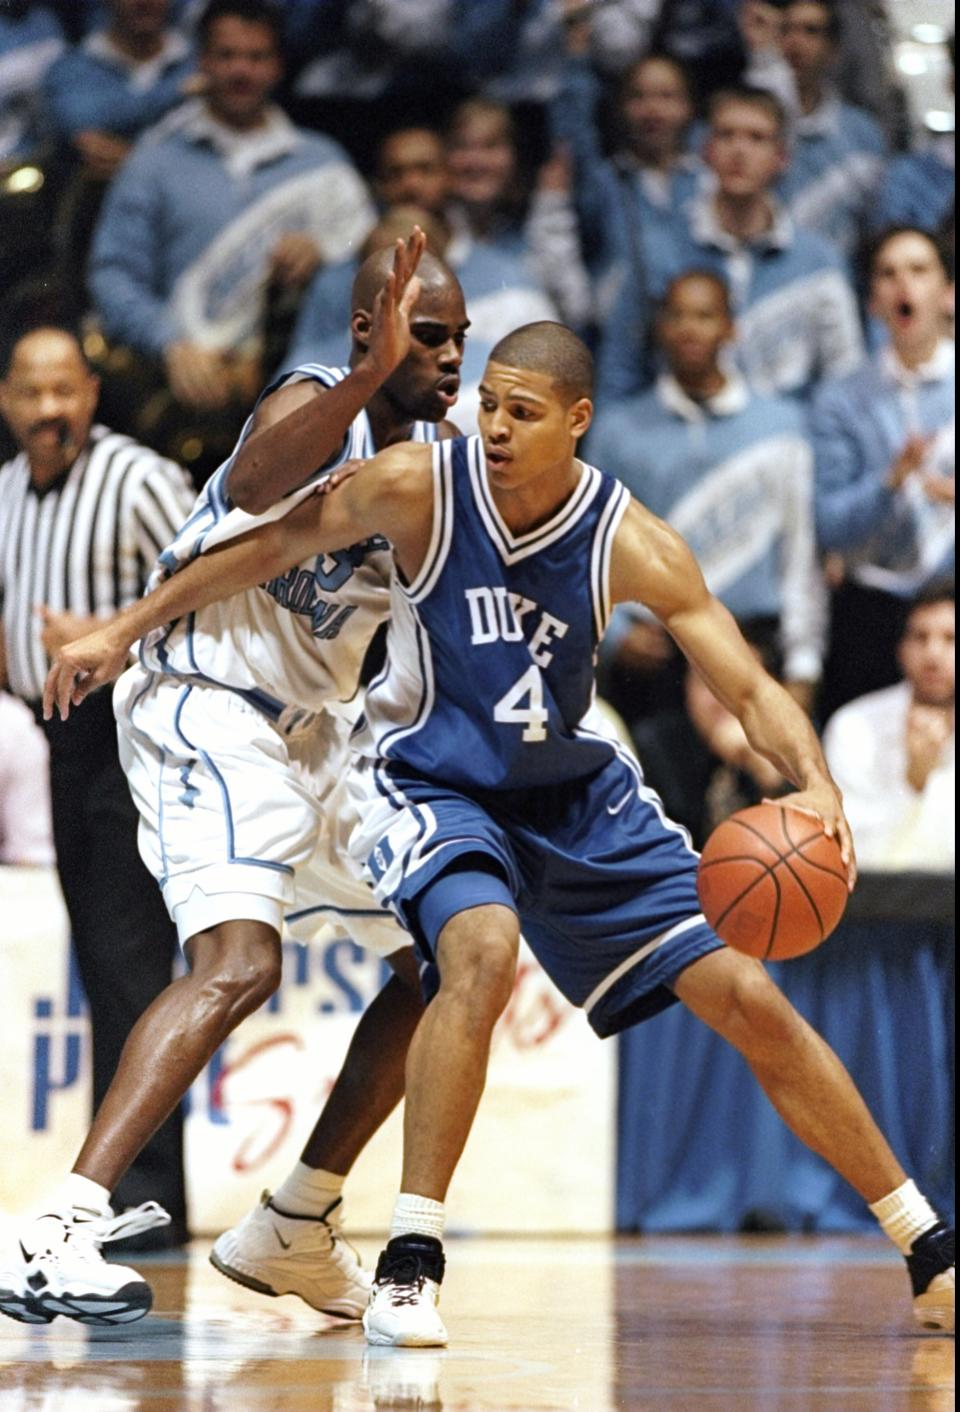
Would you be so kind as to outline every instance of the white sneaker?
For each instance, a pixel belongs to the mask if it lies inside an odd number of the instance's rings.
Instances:
[[[271,1297],[294,1293],[319,1312],[347,1320],[359,1320],[367,1306],[372,1282],[370,1274],[362,1269],[358,1255],[342,1234],[339,1197],[320,1217],[289,1215],[278,1210],[272,1203],[271,1193],[264,1191],[259,1205],[235,1227],[223,1233],[216,1241],[209,1258],[218,1271],[241,1285]]]
[[[23,1323],[47,1323],[60,1314],[90,1325],[110,1325],[137,1321],[150,1311],[153,1295],[145,1280],[132,1268],[106,1262],[99,1251],[102,1244],[169,1223],[171,1217],[153,1201],[116,1215],[75,1208],[38,1217],[23,1233],[19,1243],[22,1261],[0,1276],[0,1311]]]
[[[410,1235],[393,1238],[381,1254],[363,1323],[367,1341],[372,1345],[402,1347],[438,1347],[447,1345],[448,1334],[437,1310],[445,1263],[441,1242],[433,1237]]]

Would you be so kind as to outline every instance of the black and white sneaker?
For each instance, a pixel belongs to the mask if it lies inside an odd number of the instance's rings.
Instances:
[[[99,1213],[76,1207],[38,1217],[23,1231],[19,1242],[20,1260],[0,1275],[0,1312],[24,1323],[49,1323],[59,1314],[90,1325],[111,1325],[137,1321],[149,1312],[153,1295],[145,1280],[132,1268],[106,1262],[100,1252],[101,1244],[168,1223],[169,1215],[153,1201],[119,1214]]]
[[[368,1307],[363,1317],[363,1325],[368,1343],[381,1346],[410,1347],[444,1347],[448,1341],[447,1331],[437,1311],[439,1288],[443,1278],[445,1261],[441,1242],[432,1236],[404,1235],[391,1240],[379,1258]]]
[[[915,1321],[924,1329],[953,1333],[955,1324],[955,1230],[940,1223],[916,1238],[906,1259],[912,1285]]]

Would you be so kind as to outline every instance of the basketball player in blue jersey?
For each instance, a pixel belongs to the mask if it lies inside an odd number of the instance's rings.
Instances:
[[[47,1216],[23,1231],[24,1265],[0,1276],[0,1309],[15,1318],[45,1323],[58,1314],[104,1323],[139,1319],[150,1307],[150,1289],[134,1270],[102,1260],[98,1246],[131,1230],[133,1217],[109,1212],[110,1192],[134,1156],[233,1028],[270,995],[280,981],[282,916],[297,933],[336,918],[359,944],[386,957],[397,972],[361,1020],[340,1078],[298,1165],[281,1189],[217,1243],[212,1259],[228,1276],[266,1291],[295,1293],[329,1314],[357,1320],[366,1306],[370,1281],[340,1233],[340,1187],[355,1156],[402,1095],[405,1049],[423,1007],[409,937],[340,861],[331,805],[339,787],[363,654],[389,606],[390,553],[383,539],[368,536],[329,556],[311,556],[288,573],[170,625],[146,643],[116,692],[121,755],[140,814],[140,845],[178,927],[190,970],[154,1002],[134,1030],[75,1166]],[[457,393],[466,320],[462,292],[451,272],[424,253],[418,230],[409,240],[371,257],[358,273],[353,296],[351,368],[299,367],[264,394],[233,456],[207,484],[182,530],[162,557],[156,581],[203,552],[207,540],[259,520],[231,506],[237,501],[273,515],[297,503],[303,487],[349,458],[368,456],[393,440],[431,440],[457,430],[443,420]],[[136,1220],[163,1219],[153,1205]]]
[[[678,535],[632,499],[619,483],[575,456],[591,416],[592,366],[586,347],[562,325],[542,323],[520,329],[495,347],[481,389],[481,435],[434,447],[396,446],[361,466],[333,492],[198,563],[125,613],[125,631],[136,634],[304,556],[379,530],[391,538],[395,559],[387,668],[368,690],[350,791],[359,808],[350,848],[376,889],[410,930],[438,985],[408,1051],[402,1187],[364,1321],[370,1343],[409,1346],[443,1345],[448,1337],[438,1312],[445,1194],[480,1100],[492,1030],[510,995],[521,927],[548,973],[602,1035],[611,1035],[679,1000],[738,1049],[791,1129],[851,1183],[907,1258],[919,1324],[945,1330],[953,1327],[953,1238],[898,1162],[838,1059],[784,998],[759,962],[724,947],[698,911],[695,856],[682,832],[667,821],[634,762],[594,726],[593,657],[614,602],[643,602],[655,613],[745,730],[751,744],[797,787],[783,802],[815,814],[838,840],[853,885],[856,864],[840,798],[807,717],[759,665]],[[96,654],[70,662],[50,683],[64,705],[84,687],[74,676],[97,665]]]

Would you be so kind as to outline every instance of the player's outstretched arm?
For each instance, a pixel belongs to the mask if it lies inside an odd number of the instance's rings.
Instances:
[[[280,388],[258,406],[251,431],[237,452],[228,477],[228,488],[233,504],[251,513],[261,513],[291,491],[301,486],[342,446],[350,424],[406,356],[411,343],[410,318],[421,287],[416,271],[425,247],[425,235],[417,226],[408,240],[396,241],[393,268],[374,303],[366,352],[349,374],[332,388],[324,388],[312,380],[302,380]]]
[[[273,579],[309,556],[338,549],[381,532],[392,539],[404,571],[415,573],[427,548],[432,522],[431,447],[404,443],[386,450],[369,461],[345,467],[337,487],[328,493],[313,495],[286,516],[205,551],[153,591],[112,618],[96,631],[65,645],[56,653],[44,689],[44,716],[50,719],[56,706],[63,720],[93,689],[116,678],[124,668],[132,643],[181,616]]]
[[[751,746],[797,786],[797,792],[777,801],[815,814],[839,844],[852,889],[856,871],[852,836],[842,808],[842,797],[829,772],[818,739],[804,711],[761,666],[727,609],[709,592],[695,558],[681,536],[636,502],[632,502],[621,524],[614,547],[611,571],[611,596],[615,602],[641,602],[654,612],[716,695],[740,720]]]

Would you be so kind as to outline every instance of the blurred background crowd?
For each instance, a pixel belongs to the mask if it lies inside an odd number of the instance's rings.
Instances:
[[[938,0],[600,0],[151,0],[0,0],[0,287],[5,341],[38,322],[76,328],[102,387],[97,419],[183,467],[197,489],[229,451],[260,390],[278,370],[302,361],[345,363],[351,279],[365,254],[419,225],[462,280],[471,324],[455,421],[474,431],[477,384],[487,351],[509,329],[538,318],[560,318],[588,339],[598,363],[597,416],[583,452],[681,530],[760,654],[822,726],[869,867],[953,869],[954,160],[952,19]],[[657,622],[640,610],[619,610],[598,661],[599,686],[636,741],[650,781],[699,843],[719,817],[787,787],[682,661]],[[37,779],[30,712],[8,697],[0,701],[0,846],[7,861],[44,861],[36,806],[24,809],[14,775]],[[17,454],[16,428],[8,417],[0,462]]]

